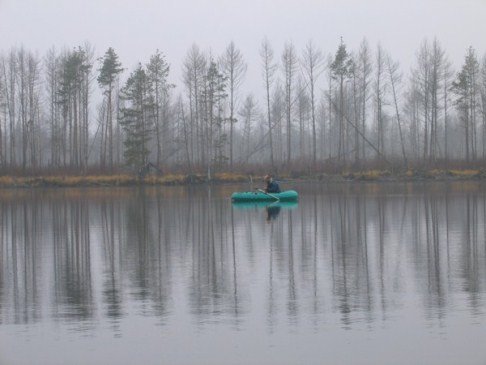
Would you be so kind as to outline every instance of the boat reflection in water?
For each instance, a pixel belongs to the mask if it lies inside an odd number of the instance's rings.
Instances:
[[[299,202],[230,203],[228,197],[241,186],[212,186],[60,189],[0,189],[0,364],[65,364],[230,364],[348,364],[352,363],[385,364],[484,364],[486,353],[482,346],[486,325],[486,182],[449,183],[301,184]]]
[[[277,219],[280,213],[281,209],[293,209],[298,207],[298,201],[285,202],[279,201],[275,202],[261,201],[259,202],[233,202],[232,204],[234,208],[244,210],[249,210],[253,209],[256,210],[260,210],[264,209],[266,212],[266,222],[269,223],[272,221]]]

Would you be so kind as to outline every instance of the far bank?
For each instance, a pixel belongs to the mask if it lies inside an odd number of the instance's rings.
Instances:
[[[143,177],[128,174],[62,175],[14,176],[10,175],[0,176],[0,188],[73,187],[115,187],[145,185],[152,186],[164,185],[169,186],[180,185],[250,183],[261,184],[263,176],[251,174],[231,173],[215,173],[209,180],[205,174],[150,174]],[[330,182],[357,182],[364,181],[383,182],[428,181],[486,180],[486,170],[479,169],[449,170],[435,169],[431,170],[409,170],[397,173],[386,170],[372,170],[357,172],[345,172],[341,174],[334,174],[318,173],[310,175],[286,174],[275,175],[276,181],[287,182],[305,182],[309,181]]]

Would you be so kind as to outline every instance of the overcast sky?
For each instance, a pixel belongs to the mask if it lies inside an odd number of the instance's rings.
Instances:
[[[486,47],[486,0],[301,0],[297,1],[285,0],[112,0],[0,0],[0,50],[4,51],[13,46],[24,45],[27,49],[43,53],[52,46],[59,48],[81,45],[88,41],[95,46],[97,56],[101,56],[109,46],[114,47],[126,68],[131,69],[140,61],[145,63],[157,48],[165,54],[173,69],[173,81],[180,85],[180,70],[183,59],[190,45],[194,43],[218,56],[232,39],[241,50],[249,65],[247,87],[260,87],[260,63],[258,52],[262,38],[267,37],[275,49],[278,60],[284,43],[291,40],[299,52],[310,38],[326,53],[335,53],[341,35],[350,50],[356,49],[365,36],[373,48],[379,42],[407,71],[413,62],[417,49],[424,38],[438,38],[456,67],[460,67],[467,47],[472,45],[482,57]]]

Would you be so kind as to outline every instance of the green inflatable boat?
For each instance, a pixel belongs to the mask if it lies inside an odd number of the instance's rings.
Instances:
[[[271,201],[233,201],[232,206],[238,210],[250,210],[268,208],[277,207],[285,209],[293,209],[298,207],[298,201],[278,201],[275,200]]]
[[[231,198],[233,202],[240,202],[263,201],[298,201],[298,193],[293,190],[286,190],[288,191],[283,191],[279,193],[264,193],[263,191],[245,192],[236,192],[232,194]]]

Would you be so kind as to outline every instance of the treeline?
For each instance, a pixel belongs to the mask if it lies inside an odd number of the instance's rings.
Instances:
[[[219,57],[201,50],[196,44],[189,49],[182,65],[182,85],[169,84],[170,66],[163,53],[157,50],[149,59],[132,70],[125,69],[114,49],[110,48],[98,59],[90,44],[59,52],[52,49],[42,56],[20,47],[0,54],[0,168],[3,173],[34,173],[42,171],[82,171],[95,170],[112,172],[127,168],[138,169],[150,162],[163,169],[188,173],[203,172],[210,176],[216,171],[244,171],[261,167],[278,171],[336,171],[379,166],[384,168],[441,167],[451,162],[478,165],[486,161],[486,56],[479,57],[472,47],[468,48],[461,70],[454,70],[441,44],[436,40],[423,42],[418,49],[411,71],[404,72],[397,61],[379,45],[373,48],[364,39],[358,49],[350,51],[342,41],[336,50],[327,55],[311,41],[300,51],[291,43],[286,43],[280,57],[275,54],[271,44],[265,39],[260,46],[260,58],[251,65],[261,71],[261,89],[245,95],[242,91],[248,65],[241,52],[232,41]]]

